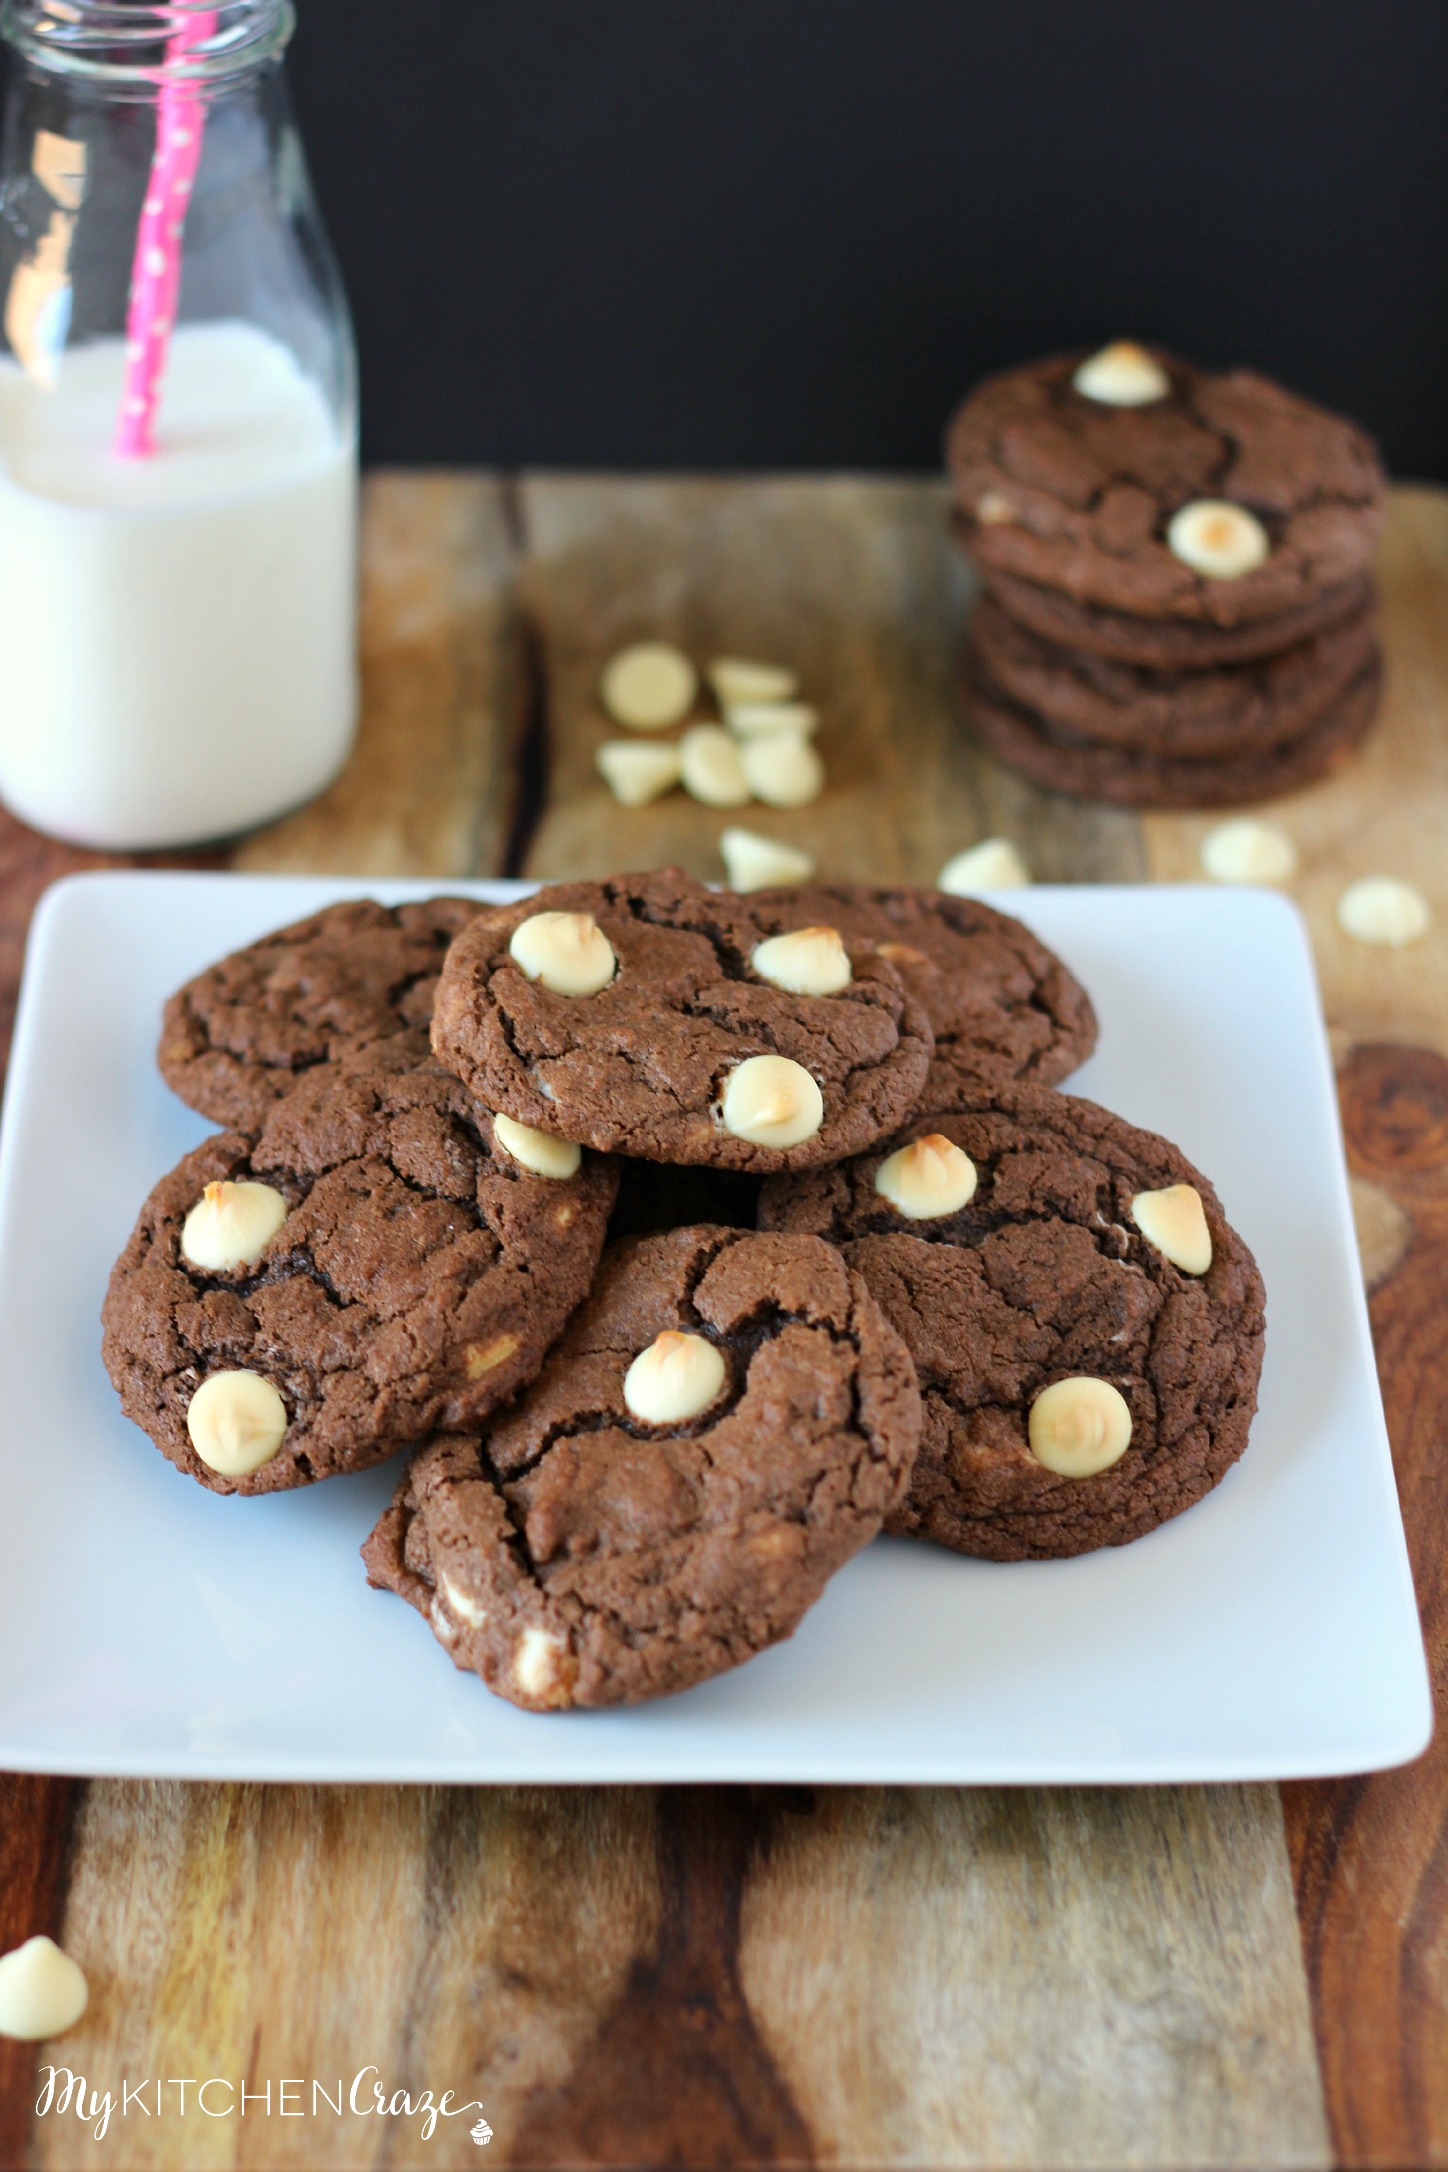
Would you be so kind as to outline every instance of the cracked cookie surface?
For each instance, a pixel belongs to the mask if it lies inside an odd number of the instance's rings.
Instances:
[[[781,930],[819,923],[835,924],[848,942],[872,943],[889,961],[930,1022],[936,1045],[920,1098],[923,1105],[936,1110],[968,1105],[985,1088],[1016,1082],[1053,1085],[1083,1063],[1096,1045],[1098,1026],[1089,996],[1062,961],[1021,922],[981,902],[928,889],[809,884],[750,893],[751,906]]]
[[[852,980],[833,995],[794,995],[760,977],[749,960],[775,923],[748,899],[710,891],[675,870],[552,886],[516,904],[491,910],[465,930],[449,952],[436,999],[432,1037],[437,1054],[485,1104],[535,1128],[629,1156],[760,1172],[813,1165],[859,1150],[903,1122],[923,1087],[933,1046],[929,1023],[890,965],[867,944],[851,949]],[[718,1109],[723,1085],[738,1064],[759,1054],[783,1056],[807,1071],[820,1089],[824,1116],[813,1135],[783,1148],[727,1132]],[[550,912],[592,916],[617,955],[617,971],[595,994],[561,994],[526,976],[509,952],[510,937],[525,920]]]
[[[431,1060],[412,1072],[315,1073],[278,1106],[256,1142],[234,1132],[209,1138],[156,1185],[111,1276],[103,1313],[103,1358],[126,1411],[172,1462],[214,1492],[269,1493],[375,1463],[439,1425],[474,1425],[531,1378],[591,1283],[617,1181],[612,1163],[587,1155],[575,1176],[560,1181],[533,1175],[493,1142],[491,1119]],[[289,1423],[277,1453],[246,1477],[224,1478],[198,1457],[186,1426],[190,1401],[204,1378],[229,1369],[257,1372],[280,1392]],[[250,1263],[227,1271],[204,1271],[182,1256],[182,1227],[208,1183],[265,1183],[284,1197],[287,1218]]]
[[[924,1409],[922,1440],[909,1495],[885,1526],[895,1533],[932,1538],[960,1552],[1002,1560],[1070,1555],[1134,1540],[1203,1497],[1244,1450],[1255,1405],[1264,1339],[1264,1292],[1251,1252],[1227,1222],[1214,1190],[1176,1147],[1075,1096],[1024,1089],[994,1097],[972,1112],[916,1117],[890,1145],[839,1167],[766,1183],[761,1200],[762,1227],[818,1234],[840,1245],[906,1343],[916,1364]],[[1105,1380],[1122,1395],[1131,1414],[1131,1443],[1119,1461],[1089,1478],[1065,1478],[1036,1461],[1029,1446],[1029,1407],[1053,1381],[1082,1376]],[[942,1134],[969,1155],[978,1175],[967,1205],[935,1220],[906,1220],[874,1187],[886,1151],[932,1132]],[[1184,1273],[1147,1240],[1133,1218],[1132,1196],[1185,1184],[1199,1193],[1212,1239],[1212,1262],[1204,1276]]]
[[[947,431],[947,464],[967,547],[986,572],[1013,575],[1107,610],[1229,627],[1287,612],[1364,573],[1380,528],[1385,477],[1373,444],[1355,425],[1246,370],[1211,375],[1158,353],[1171,385],[1167,396],[1143,406],[1113,407],[1084,396],[1072,383],[1081,355],[1052,358],[988,379],[961,406]],[[1211,579],[1171,552],[1165,534],[1173,515],[1189,502],[1221,499],[1240,505],[1261,521],[1271,546],[1265,562],[1236,579]]]
[[[920,1406],[909,1355],[860,1280],[833,1248],[810,1236],[766,1236],[704,1225],[627,1241],[606,1254],[593,1294],[523,1400],[479,1438],[440,1437],[420,1449],[363,1551],[370,1582],[397,1591],[426,1616],[458,1667],[476,1672],[495,1693],[534,1710],[631,1702],[680,1690],[730,1668],[791,1633],[833,1573],[874,1536],[905,1491],[919,1435]],[[724,1386],[695,1418],[651,1427],[631,1412],[623,1388],[630,1365],[663,1331],[702,1336],[723,1356]]]
[[[163,1077],[184,1102],[218,1123],[255,1134],[276,1102],[314,1068],[353,1060],[387,1040],[392,1064],[426,1061],[434,990],[449,942],[482,909],[474,900],[440,897],[390,908],[367,899],[342,902],[262,938],[225,958],[185,984],[166,1004],[157,1060]]]

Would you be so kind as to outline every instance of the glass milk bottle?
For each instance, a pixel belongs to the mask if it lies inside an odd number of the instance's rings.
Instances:
[[[201,841],[267,820],[317,793],[345,762],[356,727],[356,373],[347,310],[290,111],[281,57],[294,21],[288,1],[5,0],[2,29],[12,47],[0,219],[0,798],[27,823],[86,845],[129,850]]]

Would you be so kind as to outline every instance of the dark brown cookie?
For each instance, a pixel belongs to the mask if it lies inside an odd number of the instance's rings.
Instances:
[[[1212,1186],[1174,1146],[1075,1096],[1021,1089],[964,1114],[917,1117],[888,1149],[934,1135],[962,1150],[976,1170],[976,1191],[966,1204],[935,1219],[909,1219],[875,1188],[885,1148],[836,1168],[767,1182],[760,1206],[765,1227],[819,1234],[840,1244],[910,1348],[919,1376],[926,1418],[909,1497],[886,1528],[994,1559],[1070,1555],[1135,1539],[1191,1505],[1215,1485],[1246,1445],[1262,1358],[1265,1294],[1251,1253],[1227,1222]],[[1052,1383],[1083,1378],[1107,1383],[1130,1413],[1130,1442],[1118,1460],[1091,1476],[1069,1477],[1043,1465],[1031,1448],[1031,1407]],[[1206,1272],[1184,1272],[1144,1235],[1133,1200],[1180,1186],[1198,1194],[1212,1242]]]
[[[1065,741],[976,675],[966,687],[967,712],[974,735],[1002,760],[1048,789],[1135,807],[1186,809],[1241,805],[1281,795],[1313,783],[1344,761],[1369,731],[1376,715],[1381,691],[1381,664],[1375,652],[1367,668],[1359,673],[1334,705],[1297,737],[1258,753],[1199,759]]]
[[[984,682],[1045,725],[1054,739],[1139,753],[1196,759],[1257,754],[1300,737],[1337,705],[1374,658],[1376,614],[1371,608],[1339,627],[1268,659],[1209,669],[1154,671],[1063,650],[1010,619],[992,599],[984,598],[971,617],[970,642]]]
[[[1016,622],[1064,649],[1158,670],[1214,669],[1279,653],[1364,614],[1375,602],[1374,584],[1366,575],[1323,591],[1319,596],[1286,612],[1231,627],[1218,627],[1179,619],[1142,617],[1078,603],[1063,593],[991,570],[986,577],[986,590]]]
[[[591,1285],[616,1184],[613,1164],[586,1156],[577,1174],[561,1180],[535,1175],[495,1141],[492,1120],[473,1105],[459,1083],[430,1062],[410,1073],[315,1073],[277,1108],[258,1142],[234,1133],[211,1137],[156,1186],[111,1277],[103,1311],[105,1363],[126,1411],[176,1465],[215,1492],[268,1493],[375,1463],[437,1426],[474,1425],[535,1375],[547,1350]],[[281,1226],[238,1266],[198,1267],[182,1253],[183,1227],[209,1186],[264,1185]],[[208,1466],[192,1444],[193,1402],[203,1384],[224,1373],[259,1376],[241,1416],[224,1420],[234,1451]],[[270,1453],[251,1470],[235,1446],[238,1425]],[[256,1202],[223,1189],[210,1200],[222,1215]]]
[[[920,1100],[933,1110],[968,1105],[981,1088],[1019,1082],[1052,1085],[1082,1064],[1095,1046],[1098,1028],[1090,998],[1062,961],[1023,924],[981,902],[925,889],[812,884],[750,893],[750,904],[776,928],[834,924],[848,944],[870,943],[887,958],[930,1022],[936,1045]]]
[[[350,1059],[382,1040],[392,1040],[390,1062],[425,1061],[434,989],[449,942],[482,908],[471,900],[442,897],[390,909],[368,899],[339,903],[233,953],[186,984],[167,1002],[158,1054],[161,1075],[184,1102],[218,1123],[255,1134],[274,1104],[307,1070]]]
[[[929,1023],[874,946],[858,943],[842,966],[850,978],[833,993],[794,993],[764,977],[752,960],[776,924],[747,898],[712,892],[673,869],[555,886],[477,921],[452,945],[437,993],[432,1040],[438,1055],[484,1103],[543,1131],[605,1150],[662,1161],[768,1172],[840,1158],[896,1127],[919,1098],[933,1048]],[[587,944],[589,961],[601,961],[593,992],[564,993],[525,972],[509,948],[544,937]]]
[[[607,1254],[591,1299],[520,1406],[477,1439],[438,1439],[420,1451],[363,1551],[370,1581],[397,1591],[426,1616],[458,1667],[476,1672],[495,1693],[532,1709],[631,1702],[683,1689],[731,1667],[791,1633],[832,1574],[873,1537],[904,1494],[919,1437],[920,1402],[905,1347],[837,1251],[817,1240],[699,1227],[627,1242]],[[638,1414],[635,1362],[662,1334],[675,1338],[655,1389],[673,1367],[700,1366],[716,1391],[695,1415],[651,1424]]]
[[[1037,362],[985,381],[961,407],[949,428],[946,456],[969,550],[989,575],[997,570],[1113,611],[1223,626],[1275,617],[1365,573],[1379,530],[1385,478],[1373,444],[1357,427],[1247,370],[1212,375],[1158,354],[1170,385],[1165,397],[1140,406],[1110,406],[1077,390],[1072,378],[1084,357],[1077,354]],[[1210,578],[1168,548],[1167,527],[1184,505],[1227,500],[1260,522],[1270,547],[1264,561],[1235,579]]]

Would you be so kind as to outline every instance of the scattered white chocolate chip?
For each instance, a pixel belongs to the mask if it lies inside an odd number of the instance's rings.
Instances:
[[[486,1617],[484,1609],[444,1573],[439,1578],[441,1594],[451,1612],[472,1629],[481,1627]]]
[[[576,1675],[576,1663],[567,1664],[566,1647],[559,1638],[535,1625],[524,1630],[515,1650],[513,1662],[513,1679],[518,1690],[536,1703],[560,1707],[571,1703],[572,1680]]]
[[[527,978],[562,996],[594,995],[613,980],[617,967],[616,953],[591,914],[553,910],[529,916],[515,929],[509,944],[509,954]]]
[[[728,1075],[719,1107],[723,1128],[733,1136],[758,1144],[780,1149],[790,1148],[816,1135],[823,1121],[823,1098],[818,1084],[810,1072],[794,1060],[775,1054],[762,1054],[742,1060]]]
[[[1213,1255],[1211,1237],[1201,1197],[1192,1185],[1181,1183],[1163,1189],[1136,1193],[1131,1202],[1131,1214],[1141,1232],[1164,1257],[1188,1275],[1204,1275],[1210,1267]]]
[[[599,691],[605,708],[617,722],[633,730],[656,730],[678,722],[692,706],[697,690],[697,676],[690,660],[673,646],[660,642],[644,642],[630,646],[614,656],[602,672]]]
[[[829,926],[813,926],[777,934],[758,943],[751,955],[751,967],[763,979],[788,992],[805,995],[830,995],[848,986],[852,979],[852,965],[839,932]]]
[[[496,1143],[530,1172],[545,1178],[563,1180],[576,1175],[581,1163],[581,1149],[578,1144],[543,1133],[500,1113],[493,1116],[493,1134]]]
[[[1425,897],[1411,885],[1390,877],[1364,877],[1351,885],[1341,894],[1336,908],[1338,921],[1345,933],[1363,943],[1388,947],[1401,947],[1424,937],[1431,923],[1431,912]]]
[[[728,710],[741,705],[786,702],[795,694],[798,684],[797,675],[787,668],[738,658],[717,658],[707,666],[707,676],[722,710]]]
[[[1039,1463],[1056,1474],[1073,1479],[1088,1478],[1114,1465],[1125,1452],[1131,1440],[1132,1424],[1129,1407],[1115,1386],[1095,1377],[1075,1377],[1056,1382],[1044,1390],[1031,1405],[1028,1421],[1030,1452]]]
[[[626,807],[640,807],[651,803],[680,782],[680,760],[677,746],[672,743],[655,744],[639,741],[609,741],[598,747],[595,757],[596,765],[616,800]]]
[[[1072,383],[1082,395],[1104,404],[1126,407],[1145,405],[1165,397],[1171,388],[1167,374],[1150,354],[1135,342],[1121,340],[1112,342],[1082,363],[1074,373]]]
[[[940,890],[954,895],[971,896],[985,890],[1028,886],[1032,879],[1028,868],[1014,845],[1002,838],[991,838],[952,857],[941,871],[937,885]]]
[[[245,1477],[265,1464],[280,1447],[288,1426],[287,1410],[277,1388],[260,1374],[247,1370],[229,1370],[212,1373],[193,1394],[187,1412],[187,1431],[196,1454],[211,1470],[228,1477]]]
[[[1007,524],[1015,519],[1015,508],[1013,502],[1005,493],[995,490],[988,490],[979,500],[976,507],[976,519],[983,525]]]
[[[1268,885],[1288,882],[1298,869],[1298,852],[1292,839],[1276,825],[1256,818],[1241,817],[1218,824],[1203,839],[1200,849],[1201,866],[1213,879],[1225,883]]]
[[[780,808],[791,809],[809,804],[819,796],[825,782],[824,770],[820,755],[804,734],[789,729],[745,739],[741,748],[741,768],[746,785],[761,802]]]
[[[708,805],[727,808],[747,804],[752,794],[744,773],[740,745],[722,724],[699,724],[684,732],[679,743],[681,780],[686,791],[697,800]]]
[[[819,714],[813,706],[799,702],[732,704],[725,709],[725,723],[736,736],[747,739],[788,731],[807,736],[815,733]]]
[[[809,880],[816,871],[816,863],[812,856],[797,847],[736,827],[728,827],[722,832],[719,843],[729,885],[736,892],[745,893],[762,888],[797,884]]]
[[[1206,499],[1192,502],[1180,508],[1169,523],[1166,538],[1169,550],[1182,562],[1207,578],[1226,580],[1238,579],[1262,565],[1270,553],[1270,540],[1260,521],[1248,510],[1229,501]]]
[[[283,1195],[273,1187],[259,1182],[218,1180],[207,1184],[201,1197],[186,1216],[181,1235],[181,1254],[194,1265],[208,1271],[227,1271],[253,1261],[284,1223],[289,1209]]]
[[[647,1424],[661,1425],[677,1423],[696,1416],[716,1400],[726,1381],[726,1366],[718,1348],[698,1334],[666,1329],[631,1361],[623,1382],[623,1398],[630,1413]]]
[[[79,2022],[88,2004],[88,1982],[80,1966],[46,1935],[37,1935],[0,1957],[0,2036],[31,2043],[59,2036]]]
[[[974,1197],[977,1186],[977,1168],[961,1148],[942,1134],[933,1133],[914,1140],[886,1157],[877,1171],[874,1189],[908,1219],[922,1220],[954,1214]]]

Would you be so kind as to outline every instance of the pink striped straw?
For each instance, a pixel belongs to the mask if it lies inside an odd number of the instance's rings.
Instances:
[[[205,120],[204,96],[195,80],[170,78],[170,68],[214,33],[217,10],[187,8],[179,26],[168,39],[158,100],[156,144],[137,234],[127,319],[125,375],[114,443],[116,454],[131,459],[155,454],[155,422],[179,292],[182,236],[190,192],[200,158]]]

